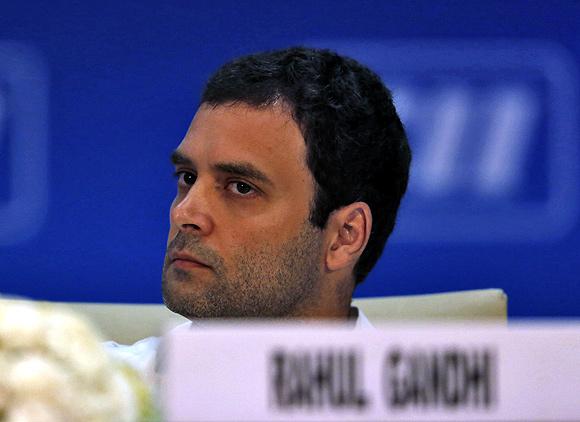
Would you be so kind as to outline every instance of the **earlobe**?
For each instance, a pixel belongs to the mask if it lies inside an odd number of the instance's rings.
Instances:
[[[368,204],[361,202],[356,202],[337,210],[331,215],[329,224],[331,240],[326,259],[326,266],[329,271],[334,271],[350,267],[354,267],[367,244],[372,224],[372,216]]]

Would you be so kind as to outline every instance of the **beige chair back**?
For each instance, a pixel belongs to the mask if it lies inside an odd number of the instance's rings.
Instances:
[[[355,299],[352,304],[362,309],[372,323],[384,321],[407,321],[434,320],[455,321],[460,320],[505,322],[507,317],[507,297],[501,289],[486,289],[459,292],[363,299]],[[160,335],[165,327],[172,323],[186,322],[186,319],[166,309],[163,305],[133,304],[71,303],[62,304],[83,315],[97,326],[104,338],[116,341],[122,344],[130,344],[143,338]]]

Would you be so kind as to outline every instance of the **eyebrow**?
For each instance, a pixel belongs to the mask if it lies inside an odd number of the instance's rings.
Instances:
[[[232,175],[251,179],[271,185],[273,185],[272,181],[261,171],[252,164],[247,162],[222,162],[212,165],[212,168],[216,171]],[[178,150],[174,150],[169,158],[174,165],[187,165],[193,167],[194,165],[193,161]]]
[[[217,163],[212,166],[216,170],[223,173],[227,173],[232,175],[251,179],[265,183],[271,185],[273,185],[272,181],[261,171],[251,164],[246,162],[230,162],[228,163]]]
[[[175,165],[188,165],[192,166],[193,165],[193,161],[184,155],[184,154],[177,150],[173,151],[170,157],[170,161]]]

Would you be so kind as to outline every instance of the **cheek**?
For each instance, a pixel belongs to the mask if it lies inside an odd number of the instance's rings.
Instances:
[[[170,215],[169,222],[170,224],[168,234],[167,243],[167,247],[171,241],[172,240],[174,239],[177,233],[177,227],[173,222],[171,216],[171,212],[173,208],[173,202],[170,209]]]
[[[297,207],[291,213],[282,213],[272,216],[266,222],[262,222],[262,226],[259,234],[271,239],[293,237],[301,230],[308,218],[309,213],[305,210]]]
[[[171,240],[175,238],[175,232],[172,227],[171,227],[169,231],[167,240],[166,245],[166,247],[168,247],[171,241]]]
[[[271,252],[278,251],[280,244],[286,244],[290,239],[294,238],[303,226],[302,219],[282,218],[270,216],[267,217],[263,216],[244,223],[239,223],[229,226],[229,230],[223,232],[226,239],[224,244],[232,246],[232,254],[236,254],[238,250],[243,250],[247,252],[255,252],[268,250]]]

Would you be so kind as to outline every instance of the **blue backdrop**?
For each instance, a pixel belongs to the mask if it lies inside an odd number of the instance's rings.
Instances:
[[[133,302],[160,302],[160,272],[168,224],[168,209],[175,189],[168,158],[193,116],[204,81],[222,62],[245,53],[299,44],[329,47],[358,58],[376,70],[393,90],[415,152],[410,190],[402,208],[398,226],[375,270],[357,291],[358,296],[409,294],[500,286],[508,292],[512,316],[580,316],[579,133],[580,3],[576,1],[350,1],[189,2],[185,1],[53,2],[23,0],[0,5],[0,292],[54,300]]]

